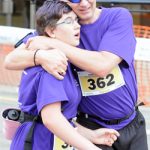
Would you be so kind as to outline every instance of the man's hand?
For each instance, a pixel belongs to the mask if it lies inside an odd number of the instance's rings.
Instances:
[[[67,62],[68,60],[64,53],[63,52],[59,50],[54,48],[53,43],[56,40],[51,38],[43,36],[37,36],[35,37],[29,38],[26,44],[26,49],[31,50],[35,50],[40,49],[36,55],[36,64],[38,64],[42,66],[43,68],[44,69],[55,77],[60,80],[64,79],[64,76],[66,73],[68,62]]]
[[[64,76],[66,73],[68,62],[67,62],[68,60],[64,53],[59,50],[55,49],[53,50],[39,50],[37,54],[36,55],[36,63],[41,65],[43,68],[44,69],[55,77],[60,80],[64,79]]]

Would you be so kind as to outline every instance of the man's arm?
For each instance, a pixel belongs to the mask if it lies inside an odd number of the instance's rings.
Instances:
[[[61,79],[59,80],[63,79],[67,68],[68,63],[67,62],[68,59],[67,58],[63,52],[55,49],[56,50],[51,50],[47,51],[39,50],[36,54],[35,60],[37,65],[41,64],[44,69],[49,71],[49,73],[53,74],[56,78]],[[34,57],[36,49],[29,50],[27,49],[25,44],[21,44],[18,48],[15,49],[6,56],[4,64],[5,66],[5,68],[12,70],[22,70],[26,68],[31,67],[35,65],[34,62]],[[38,59],[38,55],[40,55],[40,59]],[[43,59],[45,63],[40,63],[43,62]],[[46,57],[48,61],[45,60]]]
[[[61,49],[66,55],[69,60],[70,61],[76,66],[82,69],[92,73],[98,76],[103,77],[107,75],[110,71],[122,61],[122,59],[116,55],[112,53],[105,51],[97,52],[99,51],[91,51],[85,50],[75,47],[71,46],[60,41],[59,41],[57,45],[56,45],[58,49]]]
[[[17,48],[15,49],[11,52],[5,57],[5,61],[4,62],[5,68],[12,70],[22,70],[28,67],[33,66],[34,66],[34,62],[33,60],[34,52],[36,51],[28,51],[25,49],[25,45],[23,44],[22,44]]]
[[[89,51],[78,48],[67,44],[56,39],[53,39],[37,36],[27,43],[27,44],[30,49],[32,47],[37,48],[41,46],[36,44],[36,43],[40,43],[41,40],[42,42],[42,43],[48,47],[51,47],[59,49],[65,53],[70,62],[71,62],[76,66],[82,69],[92,73],[98,76],[104,77],[105,76],[117,65],[122,61],[122,59],[116,55],[112,53],[105,51],[97,52],[99,51]],[[47,63],[47,58],[41,59],[41,57],[42,56],[38,55],[38,59],[39,59],[41,64],[44,64],[46,60]]]

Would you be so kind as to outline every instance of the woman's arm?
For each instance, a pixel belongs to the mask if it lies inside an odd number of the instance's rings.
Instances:
[[[61,103],[59,102],[51,104],[50,104],[46,106],[41,110],[41,114],[44,125],[52,132],[57,136],[63,140],[64,141],[76,148],[80,150],[101,150],[93,144],[88,140],[78,133],[70,124],[66,119],[61,112]]]

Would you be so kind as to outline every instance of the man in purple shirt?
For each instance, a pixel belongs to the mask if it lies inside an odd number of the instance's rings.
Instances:
[[[49,57],[51,56],[50,52],[43,51],[43,49],[52,48],[60,49],[64,53],[71,63],[75,65],[74,73],[78,78],[83,96],[80,104],[77,122],[91,129],[96,129],[100,127],[104,127],[117,129],[120,133],[119,139],[114,143],[112,147],[98,145],[104,150],[148,150],[145,126],[145,121],[143,116],[136,107],[138,96],[136,78],[134,67],[134,55],[136,42],[133,31],[133,21],[130,13],[125,8],[96,8],[96,0],[80,0],[75,3],[65,0],[81,20],[79,20],[81,27],[81,33],[80,45],[76,48],[56,39],[49,39],[44,37],[32,38],[27,42],[28,49],[36,50],[38,48],[42,49],[38,52],[37,62],[47,69],[52,74],[59,79],[62,79],[66,69],[64,63],[53,65]],[[33,53],[31,54],[26,54],[30,63],[26,63],[26,66],[30,66],[32,61],[31,61]],[[8,58],[12,61],[17,59],[11,55]],[[25,55],[22,55],[23,58],[27,58]],[[7,63],[8,69],[10,63]],[[53,69],[52,66],[58,66]],[[42,44],[39,44],[41,40]]]

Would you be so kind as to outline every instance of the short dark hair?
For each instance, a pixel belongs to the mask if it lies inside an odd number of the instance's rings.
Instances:
[[[64,14],[68,13],[72,11],[71,7],[66,4],[66,3],[59,0],[46,0],[42,6],[40,7],[39,8],[36,13],[36,30],[39,35],[45,35],[45,31],[44,33],[45,27],[50,26],[53,30],[56,26],[57,21],[64,15],[62,14]]]

